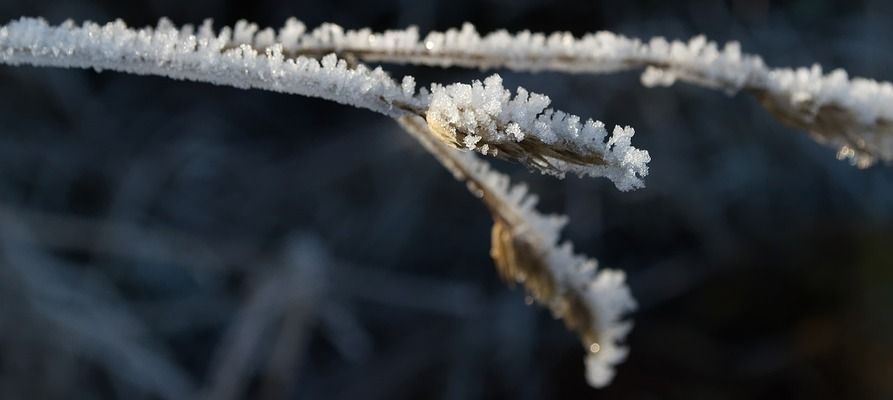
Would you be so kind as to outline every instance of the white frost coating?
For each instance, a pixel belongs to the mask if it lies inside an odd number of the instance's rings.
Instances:
[[[893,162],[893,84],[862,78],[849,78],[846,71],[837,69],[825,75],[820,65],[814,65],[810,68],[769,70],[765,89],[779,102],[804,114],[807,121],[822,121],[823,116],[829,122],[818,122],[830,127],[826,129],[816,129],[814,137],[819,141],[838,148],[838,159],[849,159],[851,163],[862,168],[870,166],[877,159]],[[842,112],[822,110],[826,108]]]
[[[416,27],[378,32],[367,29],[347,30],[335,24],[324,24],[290,41],[286,48],[290,51],[350,52],[363,59],[417,64],[487,68],[500,67],[525,71],[552,70],[566,72],[600,73],[631,69],[647,68],[642,81],[647,85],[668,85],[681,80],[734,91],[747,87],[787,93],[795,102],[808,98],[820,104],[833,102],[851,109],[865,122],[872,122],[878,118],[893,119],[893,90],[890,83],[860,78],[849,79],[842,69],[824,75],[820,67],[791,69],[787,68],[770,69],[760,56],[742,53],[740,43],[732,41],[722,46],[700,35],[684,41],[656,37],[647,41],[603,31],[576,37],[566,31],[547,34],[523,31],[513,34],[503,29],[481,36],[472,24],[467,23],[458,29],[454,28],[443,32],[432,31],[422,39]],[[289,24],[300,24],[303,32],[305,26],[293,19]]]
[[[591,348],[585,360],[588,382],[595,387],[606,387],[613,379],[615,367],[626,359],[628,349],[623,343],[633,324],[623,317],[636,309],[636,303],[625,281],[625,274],[622,270],[598,269],[598,261],[574,253],[572,243],[560,240],[561,231],[567,222],[567,217],[562,215],[544,215],[536,210],[537,196],[529,193],[525,184],[512,185],[508,176],[492,169],[488,163],[478,158],[474,153],[457,151],[431,139],[412,124],[404,122],[403,126],[449,169],[458,179],[473,183],[472,192],[483,191],[494,198],[499,207],[494,211],[509,220],[514,235],[532,244],[544,255],[544,262],[554,280],[558,292],[572,292],[578,294],[594,317],[592,329],[598,336],[598,348]],[[562,307],[550,303],[549,307]]]
[[[615,374],[615,366],[625,360],[628,354],[628,348],[622,345],[626,337],[633,326],[632,322],[623,320],[623,315],[635,310],[636,304],[625,281],[625,273],[620,270],[601,270],[587,286],[584,292],[588,306],[593,308],[597,326],[599,326],[602,339],[601,345],[597,352],[590,351],[585,360],[587,379],[590,384],[595,387],[604,387],[611,382]]]
[[[826,104],[834,104],[849,110],[856,116],[858,121],[869,123],[873,123],[880,119],[893,121],[893,84],[862,78],[849,78],[847,72],[841,69],[837,69],[827,74],[823,74],[822,67],[816,64],[809,68],[787,69],[774,69],[768,73],[767,88],[774,93],[785,93],[792,103],[799,104],[809,102],[811,106],[817,109]]]
[[[543,215],[536,210],[537,196],[528,193],[526,185],[512,185],[507,176],[491,169],[490,165],[476,158],[473,153],[462,153],[457,155],[468,169],[472,179],[485,187],[488,192],[499,198],[502,203],[511,207],[512,213],[519,217],[513,225],[515,235],[528,237],[531,243],[540,243],[545,254],[546,265],[549,269],[560,292],[570,291],[579,294],[594,316],[593,329],[599,336],[599,348],[586,356],[587,380],[595,387],[605,387],[613,379],[615,366],[625,360],[628,351],[623,343],[633,324],[622,318],[637,307],[625,280],[625,274],[622,270],[599,269],[597,261],[574,253],[572,243],[560,239],[561,232],[567,221],[567,217],[560,215]]]
[[[531,243],[543,243],[546,263],[560,292],[576,292],[591,311],[594,318],[592,328],[599,336],[598,349],[591,349],[586,358],[587,381],[594,387],[606,387],[613,379],[615,367],[626,359],[628,349],[622,344],[632,327],[632,322],[624,320],[625,315],[635,310],[636,304],[625,281],[625,274],[622,270],[598,269],[598,261],[574,253],[572,244],[568,241],[560,242],[561,231],[568,220],[564,215],[542,215],[536,210],[537,196],[527,193],[526,185],[511,185],[507,176],[490,169],[489,165],[477,159],[471,154],[466,154],[469,164],[477,163],[472,172],[478,182],[483,182],[491,192],[511,206],[522,222],[513,227],[515,235],[532,237]]]
[[[603,165],[596,164],[579,165],[549,156],[542,157],[549,163],[549,168],[540,168],[543,172],[563,177],[567,171],[582,176],[602,176],[610,178],[620,190],[628,190],[644,186],[641,179],[648,174],[649,152],[631,147],[632,128],[615,126],[613,134],[609,136],[602,122],[589,119],[583,124],[578,116],[549,109],[550,99],[546,96],[528,92],[523,88],[518,88],[514,97],[503,87],[500,75],[492,75],[482,82],[476,81],[471,84],[432,85],[430,101],[427,117],[429,124],[435,126],[440,134],[456,142],[461,133],[468,133],[460,144],[468,148],[486,151],[490,146],[527,140],[535,140],[554,149],[566,150],[576,154],[597,155],[604,161]]]
[[[802,110],[804,106],[816,111],[825,106],[841,108],[849,114],[840,119],[847,128],[842,130],[832,124],[814,126],[815,115],[797,116],[807,130],[818,131],[817,139],[840,147],[840,156],[853,158],[853,162],[864,166],[876,159],[893,160],[893,84],[862,78],[849,78],[843,69],[824,74],[818,65],[811,68],[769,68],[759,56],[742,53],[739,42],[730,42],[722,46],[699,35],[684,42],[657,37],[645,41],[603,31],[576,37],[566,31],[547,34],[524,31],[513,34],[501,29],[481,36],[471,24],[466,23],[461,28],[429,33],[422,38],[416,27],[378,32],[367,29],[347,30],[335,24],[324,24],[289,41],[285,49],[293,52],[322,53],[331,52],[348,53],[363,60],[442,66],[459,66],[475,68],[505,68],[522,71],[548,70],[577,73],[604,73],[643,68],[642,81],[646,86],[664,86],[683,81],[734,93],[744,89],[767,92],[772,101],[792,110]],[[304,25],[292,20],[291,25],[299,25],[304,33]]]
[[[337,25],[326,23],[285,44],[286,50],[302,52],[351,52],[363,58],[402,63],[489,68],[500,67],[526,71],[553,70],[568,72],[605,72],[642,67],[648,63],[683,60],[693,53],[704,52],[706,62],[713,62],[715,44],[709,43],[702,37],[694,38],[690,46],[677,42],[670,43],[658,37],[647,44],[639,40],[603,31],[587,34],[578,39],[566,31],[548,34],[525,31],[514,34],[501,30],[481,36],[472,24],[467,23],[458,29],[453,28],[443,32],[434,31],[421,38],[417,27],[373,33],[370,29],[347,30]],[[756,61],[748,56],[742,56],[737,43],[730,43],[725,50],[738,59],[718,60],[731,65]],[[293,25],[301,24],[295,20],[290,20]]]
[[[248,44],[258,40],[269,41],[273,36],[269,33],[254,38],[257,27],[243,22],[236,25],[235,33],[225,28],[215,35],[207,22],[195,36],[188,25],[179,31],[168,20],[162,20],[156,28],[130,29],[120,20],[103,26],[88,22],[79,28],[70,21],[54,27],[39,19],[22,18],[0,28],[0,62],[13,65],[24,64],[47,66],[93,68],[206,82],[242,88],[255,88],[322,98],[375,111],[393,117],[405,115],[405,111],[393,106],[397,103],[423,108],[419,99],[409,92],[411,85],[399,85],[379,68],[371,70],[362,65],[352,68],[334,55],[328,55],[319,60],[303,57],[285,59],[281,45],[273,44],[260,53]]]
[[[260,30],[257,25],[239,21],[234,28],[223,28],[216,34],[208,20],[198,30],[188,24],[179,29],[163,18],[155,28],[131,29],[120,20],[103,26],[88,22],[79,27],[70,21],[58,26],[50,26],[43,19],[22,18],[0,28],[0,63],[102,69],[206,82],[243,88],[255,88],[322,98],[375,111],[395,118],[411,114],[423,115],[428,108],[431,115],[445,115],[466,130],[462,145],[487,153],[498,153],[494,143],[510,140],[520,142],[529,134],[548,146],[559,146],[565,150],[583,151],[599,156],[606,163],[593,167],[549,160],[549,172],[561,176],[567,172],[591,176],[607,176],[622,190],[643,186],[641,180],[647,173],[648,153],[629,146],[630,128],[622,129],[605,144],[606,134],[602,123],[590,120],[581,125],[579,117],[545,109],[549,102],[548,97],[520,90],[513,100],[497,75],[489,78],[487,84],[432,86],[433,97],[424,89],[416,93],[416,81],[408,75],[399,84],[380,68],[370,69],[361,64],[353,68],[333,54],[326,55],[319,60],[306,57],[287,58],[285,51],[294,51],[309,43],[336,42],[347,33],[331,23],[309,33],[299,21],[290,19],[278,33],[269,28]],[[361,36],[370,44],[383,43],[385,48],[394,49],[409,46],[418,41],[418,33],[411,30],[377,36],[365,31],[348,35]],[[450,107],[460,109],[467,121],[454,121]]]

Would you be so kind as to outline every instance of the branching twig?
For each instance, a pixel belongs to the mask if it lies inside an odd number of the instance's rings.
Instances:
[[[438,85],[417,92],[414,78],[406,75],[399,84],[380,68],[370,69],[361,64],[351,68],[346,61],[330,53],[320,60],[305,57],[285,58],[283,43],[273,43],[269,33],[256,34],[240,25],[234,33],[228,27],[215,34],[208,22],[197,31],[188,25],[178,29],[163,19],[156,28],[130,29],[121,20],[102,26],[89,22],[78,28],[70,21],[54,28],[42,20],[23,18],[0,28],[0,63],[102,69],[204,82],[243,88],[254,88],[321,98],[370,110],[395,118],[413,115],[427,117],[451,144],[497,155],[524,163],[545,173],[561,176],[569,172],[581,175],[610,177],[621,191],[641,187],[641,178],[647,174],[648,154],[629,145],[632,128],[615,130],[615,136],[609,135],[601,122],[589,120],[583,125],[579,117],[549,109],[550,98],[520,89],[513,99],[496,75],[486,83]],[[264,49],[259,51],[247,43],[264,43]],[[290,34],[285,30],[280,36],[287,41]]]

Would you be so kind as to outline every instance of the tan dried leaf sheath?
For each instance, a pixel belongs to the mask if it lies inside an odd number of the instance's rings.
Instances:
[[[613,379],[615,366],[626,358],[627,351],[622,343],[632,325],[623,318],[636,307],[625,281],[622,271],[598,269],[596,261],[574,254],[570,243],[560,243],[560,230],[566,222],[566,217],[541,214],[535,210],[536,198],[528,193],[523,185],[511,185],[507,177],[490,169],[489,165],[472,154],[458,151],[433,138],[434,134],[425,121],[415,117],[400,118],[401,125],[459,179],[466,182],[470,191],[482,200],[489,210],[494,220],[491,236],[491,255],[501,277],[510,284],[520,283],[541,304],[549,308],[555,316],[562,319],[569,329],[577,333],[586,351],[587,380],[595,387],[606,386]]]
[[[522,283],[525,288],[539,303],[548,305],[555,316],[562,319],[570,330],[578,334],[585,348],[594,353],[600,350],[599,337],[593,316],[594,311],[587,307],[579,295],[571,291],[561,292],[544,262],[544,250],[535,248],[531,242],[516,236],[513,229],[495,215],[491,235],[491,256],[501,277],[509,284]]]

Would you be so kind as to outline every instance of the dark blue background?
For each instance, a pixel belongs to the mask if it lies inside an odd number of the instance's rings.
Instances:
[[[645,190],[620,194],[607,180],[549,179],[502,162],[496,165],[541,195],[542,210],[570,215],[566,236],[601,265],[625,270],[640,307],[630,339],[631,353],[612,386],[599,392],[585,385],[580,343],[543,309],[525,306],[523,291],[500,283],[488,255],[490,219],[484,207],[390,120],[370,112],[308,98],[113,73],[1,66],[0,79],[0,398],[155,398],[200,392],[237,398],[681,398],[892,398],[893,382],[893,170],[885,165],[859,170],[835,159],[836,152],[771,119],[753,99],[683,85],[658,89],[643,89],[635,72],[604,76],[502,73],[506,84],[548,94],[559,109],[637,128],[634,144],[650,151],[653,161]],[[525,0],[348,2],[344,1],[96,1],[64,2],[5,0],[0,7],[3,22],[23,15],[105,22],[118,17],[139,27],[166,16],[181,25],[213,17],[219,27],[241,18],[276,28],[292,15],[312,26],[329,21],[349,27],[445,29],[471,20],[482,32],[500,28],[581,33],[605,29],[637,37],[687,38],[702,32],[715,41],[740,40],[744,51],[761,54],[769,65],[843,67],[853,75],[893,81],[893,4],[883,1],[693,1],[557,2]],[[420,83],[470,81],[490,72],[385,66],[395,76],[414,74]]]

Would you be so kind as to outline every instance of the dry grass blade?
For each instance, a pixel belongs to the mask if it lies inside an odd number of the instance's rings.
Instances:
[[[554,164],[556,160],[580,166],[604,166],[608,164],[603,155],[595,151],[570,148],[560,144],[551,146],[543,142],[536,137],[521,132],[523,139],[516,142],[477,142],[478,146],[487,145],[485,152],[503,160],[519,162],[547,173],[561,173],[561,168]],[[434,116],[425,115],[431,132],[442,141],[456,148],[464,148],[467,138],[476,136],[475,133],[449,126]],[[498,125],[497,130],[505,132],[507,127]]]
[[[516,282],[523,284],[526,290],[540,303],[548,306],[556,317],[562,319],[570,330],[578,334],[585,348],[594,353],[600,350],[600,340],[593,318],[594,310],[590,309],[579,295],[572,291],[560,291],[545,262],[545,251],[536,249],[530,241],[516,235],[511,227],[507,226],[505,222],[496,217],[492,230],[491,254],[497,270],[505,281],[511,286]]]
[[[626,359],[626,350],[621,343],[632,324],[622,321],[623,316],[634,309],[635,303],[630,294],[622,272],[598,269],[596,261],[574,254],[569,243],[559,243],[559,232],[566,221],[565,217],[542,215],[535,210],[536,197],[528,196],[523,186],[511,186],[507,177],[490,169],[487,163],[478,159],[473,153],[457,151],[434,138],[428,124],[420,118],[406,117],[399,120],[404,129],[411,134],[459,179],[466,182],[471,192],[481,199],[488,208],[494,220],[492,231],[491,255],[501,277],[510,285],[521,283],[534,299],[549,308],[556,317],[562,319],[568,328],[576,333],[589,353],[586,360],[588,381],[598,388],[607,385],[613,377],[615,365]]]
[[[516,237],[511,228],[502,220],[496,217],[493,225],[491,239],[491,254],[497,269],[501,276],[507,283],[512,284],[516,282],[524,284],[525,288],[542,303],[550,304],[557,291],[556,285],[553,278],[544,264],[542,251],[532,247],[530,243]]]
[[[793,104],[787,96],[780,96],[764,90],[752,90],[750,91],[764,108],[778,120],[788,126],[809,132],[815,140],[838,149],[837,159],[846,159],[859,168],[866,168],[872,165],[876,159],[887,160],[893,159],[893,121],[885,118],[876,118],[873,123],[864,123],[847,108],[834,104],[818,104],[808,101]]]

